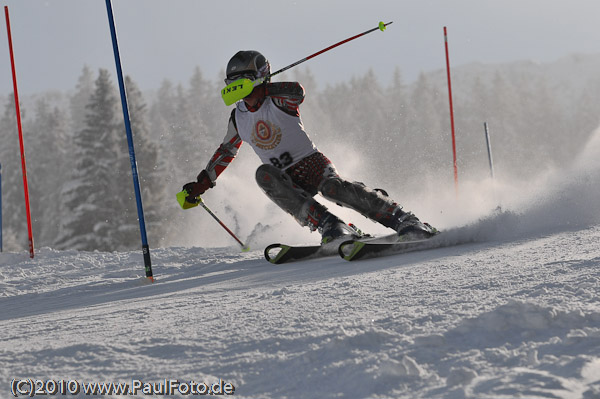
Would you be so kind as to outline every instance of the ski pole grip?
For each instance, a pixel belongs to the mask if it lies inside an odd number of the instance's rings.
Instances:
[[[187,201],[187,197],[189,196],[188,192],[186,190],[182,190],[182,191],[176,194],[176,198],[183,210],[191,208],[198,206],[201,201],[202,201],[200,197],[197,197],[199,201],[195,203],[191,203]]]

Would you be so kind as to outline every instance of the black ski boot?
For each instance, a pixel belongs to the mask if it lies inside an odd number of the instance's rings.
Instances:
[[[421,222],[415,215],[410,212],[405,212],[399,209],[397,218],[391,227],[396,231],[401,241],[408,240],[426,239],[432,237],[438,233],[437,229],[426,223]]]
[[[336,216],[328,212],[326,212],[319,224],[318,229],[322,236],[321,245],[326,244],[343,237],[348,239],[359,238],[363,235],[358,230],[346,224]]]

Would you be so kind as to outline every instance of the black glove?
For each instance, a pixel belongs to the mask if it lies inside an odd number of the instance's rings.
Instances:
[[[209,189],[215,186],[215,183],[211,181],[207,171],[203,170],[197,177],[197,182],[192,182],[188,183],[183,186],[183,190],[187,191],[188,195],[185,200],[190,203],[198,203],[197,197],[201,195]]]

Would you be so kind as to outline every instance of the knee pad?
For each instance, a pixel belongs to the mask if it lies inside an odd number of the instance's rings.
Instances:
[[[313,219],[318,218],[319,215],[325,212],[326,208],[313,199],[311,195],[304,190],[293,183],[291,177],[280,169],[268,164],[263,164],[256,170],[256,179],[257,183],[264,193],[276,204],[282,209],[293,216],[303,226],[314,224]]]
[[[260,188],[274,201],[278,198],[287,198],[291,200],[301,199],[303,202],[311,196],[292,182],[291,177],[279,169],[269,164],[263,164],[256,170],[256,181]]]
[[[263,164],[256,170],[255,177],[256,181],[260,188],[264,191],[271,189],[276,186],[282,184],[283,180],[282,171],[274,166],[267,164]]]

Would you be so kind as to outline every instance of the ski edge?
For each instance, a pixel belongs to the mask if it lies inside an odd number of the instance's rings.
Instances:
[[[352,261],[376,256],[374,254],[389,254],[389,255],[417,250],[423,248],[429,248],[428,243],[433,243],[432,238],[402,241],[390,241],[390,236],[384,236],[366,240],[349,240],[340,244],[338,251],[340,257],[347,261]],[[435,244],[430,247],[435,247]]]

